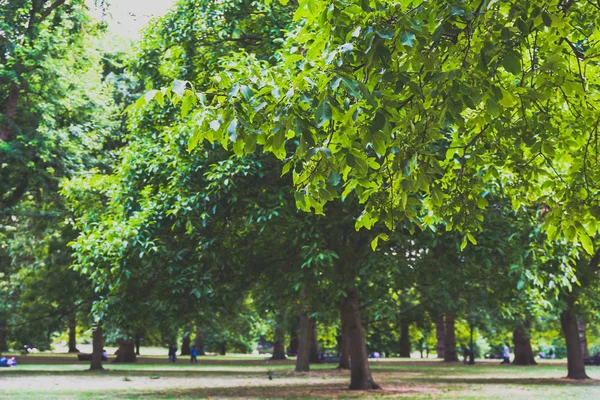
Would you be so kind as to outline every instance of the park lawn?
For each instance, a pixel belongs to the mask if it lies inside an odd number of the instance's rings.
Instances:
[[[35,399],[90,399],[94,398],[145,399],[194,398],[227,399],[289,399],[334,398],[341,399],[364,398],[397,398],[456,399],[460,398],[525,399],[600,399],[600,380],[573,382],[561,378],[566,375],[566,364],[549,361],[535,367],[500,366],[497,362],[481,361],[475,366],[465,366],[461,364],[447,364],[437,361],[386,360],[371,363],[375,380],[383,386],[383,390],[372,392],[351,392],[346,390],[349,380],[349,372],[334,370],[331,364],[313,366],[311,373],[293,374],[293,362],[269,362],[243,359],[226,356],[217,360],[201,358],[201,364],[191,365],[184,359],[175,364],[147,362],[125,365],[106,364],[109,370],[99,373],[85,372],[86,364],[65,363],[61,358],[54,364],[25,363],[15,368],[0,369],[0,398]],[[588,367],[588,375],[596,379],[600,378],[600,367]],[[267,379],[270,372],[272,380]]]

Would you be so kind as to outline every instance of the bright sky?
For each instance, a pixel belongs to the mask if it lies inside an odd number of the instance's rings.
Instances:
[[[87,0],[94,17],[100,20],[104,19],[108,21],[110,28],[116,35],[128,37],[132,39],[137,38],[140,30],[145,26],[152,17],[164,15],[167,11],[175,2],[175,0],[106,0],[106,13],[103,12],[102,8],[94,5],[95,2],[99,3],[101,1]]]

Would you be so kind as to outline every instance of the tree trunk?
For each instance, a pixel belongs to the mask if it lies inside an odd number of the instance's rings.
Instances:
[[[441,358],[441,359],[445,358],[445,339],[444,318],[443,314],[437,317],[435,323],[436,327],[436,331],[437,345],[436,343],[437,358]]]
[[[316,319],[312,318],[310,320],[310,347],[309,362],[314,364],[315,363],[320,363],[319,354],[320,351],[319,346],[318,337],[317,324]]]
[[[276,324],[274,332],[275,336],[275,340],[273,350],[273,354],[271,359],[276,360],[286,360],[287,358],[285,352],[285,338],[284,323],[283,319],[284,315],[283,313],[278,313],[276,317]]]
[[[578,321],[578,329],[580,340],[582,356],[585,358],[585,357],[589,357],[588,344],[587,339],[586,328],[586,324],[583,320],[579,318]]]
[[[561,324],[566,344],[568,367],[568,373],[567,378],[580,380],[589,378],[586,374],[578,331],[578,326],[577,319],[574,313],[574,307],[575,299],[572,295],[567,300],[567,307],[561,314]]]
[[[198,356],[202,356],[206,355],[204,348],[204,340],[200,329],[198,328],[197,327],[195,341],[195,346],[198,351]]]
[[[186,356],[191,354],[190,348],[191,342],[191,338],[189,334],[185,334],[182,339],[182,342],[180,355],[182,356]]]
[[[90,367],[90,371],[94,371],[103,370],[102,361],[102,355],[104,346],[102,329],[100,323],[94,327],[92,335],[93,343],[92,345],[93,347],[92,357]]]
[[[474,341],[473,328],[473,327],[474,326],[470,325],[470,339],[469,358],[469,364],[474,366],[475,362]]]
[[[359,304],[357,292],[355,289],[348,289],[346,297],[343,302],[343,312],[348,323],[348,327],[350,340],[351,366],[351,382],[349,388],[351,390],[367,390],[380,389],[380,386],[373,381],[368,361],[366,344],[360,317]]]
[[[513,336],[514,351],[515,357],[512,363],[516,365],[537,365],[536,361],[535,361],[530,339],[527,335],[526,329],[523,325],[519,325],[514,331]]]
[[[135,347],[133,341],[129,339],[119,339],[118,341],[119,347],[117,351],[117,356],[114,362],[117,363],[131,363],[136,362]]]
[[[403,358],[410,358],[411,348],[409,330],[410,324],[405,321],[401,321],[400,330],[401,328],[399,343],[399,356]],[[421,352],[421,358],[422,356],[422,350]]]
[[[306,372],[310,370],[310,358],[311,336],[311,325],[310,320],[306,312],[300,312],[300,322],[298,340],[298,348],[295,371],[298,372]]]
[[[349,322],[346,315],[342,308],[341,313],[341,332],[340,355],[340,359],[338,369],[348,370],[351,368],[350,357],[350,349]]]
[[[68,352],[71,353],[79,353],[79,351],[76,346],[76,332],[77,324],[76,313],[74,312],[69,316],[68,335]]]
[[[7,122],[2,123],[0,126],[0,141],[6,142],[11,138],[12,129],[10,125],[13,121],[16,115],[17,106],[20,95],[20,85],[17,83],[12,83],[9,88],[7,101],[6,104],[6,110],[4,115]]]
[[[445,333],[444,340],[444,361],[450,362],[459,361],[456,347],[455,326],[454,312],[447,312],[445,316],[445,324],[444,328]]]
[[[135,353],[137,357],[138,356],[140,355],[141,337],[139,335],[134,338]]]
[[[7,334],[6,321],[3,319],[1,320],[0,321],[0,352],[8,351]]]

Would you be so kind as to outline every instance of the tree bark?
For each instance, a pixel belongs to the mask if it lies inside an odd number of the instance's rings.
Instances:
[[[0,353],[6,351],[8,351],[7,330],[6,322],[4,319],[0,319]]]
[[[131,363],[136,362],[135,347],[133,341],[129,339],[119,339],[118,341],[119,347],[117,351],[117,356],[114,362],[117,363]]]
[[[286,360],[287,358],[285,352],[285,338],[284,323],[283,319],[284,315],[283,313],[278,313],[276,317],[276,323],[274,332],[275,336],[275,340],[273,350],[273,354],[271,359],[276,360]]]
[[[380,389],[381,387],[377,384],[373,380],[368,361],[366,344],[360,317],[359,304],[357,292],[355,289],[348,289],[346,292],[347,295],[343,302],[343,312],[349,325],[350,348],[351,358],[351,382],[349,388],[351,390],[367,390]]]
[[[69,336],[68,343],[68,352],[71,353],[79,353],[79,351],[76,346],[76,332],[77,324],[76,313],[74,312],[69,316],[68,335]]]
[[[409,331],[410,324],[405,321],[401,321],[400,329],[401,329],[399,341],[399,356],[402,358],[410,358],[411,348],[410,340]],[[422,357],[422,351],[421,354]]]
[[[340,355],[340,359],[338,369],[347,370],[351,369],[350,351],[350,347],[349,322],[347,316],[341,308],[341,332]]]
[[[206,354],[204,348],[204,340],[200,329],[198,328],[197,327],[195,341],[195,346],[198,351],[198,355],[200,356],[204,356]]]
[[[141,337],[139,335],[134,338],[135,353],[137,357],[138,356],[140,355]]]
[[[513,332],[513,337],[514,351],[515,357],[512,364],[517,365],[521,365],[525,366],[530,365],[537,365],[536,361],[535,361],[530,339],[527,335],[526,329],[523,325],[519,325]]]
[[[318,337],[317,324],[316,319],[312,318],[310,320],[310,347],[309,362],[314,364],[315,363],[320,363],[319,354],[320,350],[319,346]]]
[[[182,338],[182,342],[180,355],[183,356],[190,355],[191,353],[190,348],[191,342],[191,338],[189,334],[187,334]]]
[[[577,319],[574,313],[575,298],[573,296],[569,296],[567,300],[567,307],[561,314],[561,324],[566,344],[568,368],[568,374],[566,378],[580,380],[589,379],[586,373],[581,349],[581,345],[579,336]]]
[[[0,126],[0,140],[5,142],[9,141],[11,136],[12,130],[10,125],[13,121],[16,115],[18,101],[20,96],[21,87],[18,83],[13,82],[9,87],[8,96],[6,104],[6,110],[4,114],[5,119],[7,122],[2,123]]]
[[[447,312],[445,316],[445,324],[444,329],[445,333],[444,340],[444,361],[447,362],[459,361],[456,347],[455,326],[454,312]]]
[[[298,338],[298,347],[296,363],[295,370],[297,372],[306,372],[310,370],[310,358],[311,336],[311,327],[310,320],[306,312],[300,312],[300,322]]]
[[[437,358],[441,358],[441,359],[445,358],[445,339],[444,318],[443,314],[437,317],[435,323],[436,327],[436,331],[437,345],[436,343]]]
[[[585,357],[589,357],[588,344],[586,330],[586,323],[580,318],[578,318],[578,329],[580,340],[582,356],[585,358]]]
[[[94,371],[103,370],[102,361],[102,356],[104,344],[103,338],[103,334],[102,329],[100,323],[94,327],[92,335],[93,345],[92,343],[93,348],[92,357],[90,367],[90,371]]]

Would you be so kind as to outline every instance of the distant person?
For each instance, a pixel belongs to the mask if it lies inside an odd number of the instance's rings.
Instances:
[[[468,362],[468,360],[470,353],[470,352],[466,345],[463,344],[462,346],[463,360],[463,364],[465,364],[465,366]]]
[[[102,361],[108,361],[108,354],[105,348],[104,350],[103,348],[102,353],[102,358],[101,356]]]
[[[556,358],[555,357],[553,349],[550,349],[548,356],[548,358],[552,359]]]
[[[197,363],[198,350],[196,349],[195,345],[191,347],[190,353],[191,357],[190,359],[190,363]]]
[[[176,353],[177,351],[177,346],[175,345],[171,345],[169,348],[169,361],[174,363],[177,359]]]
[[[503,360],[501,364],[510,364],[510,348],[507,343],[504,344],[503,353]]]

